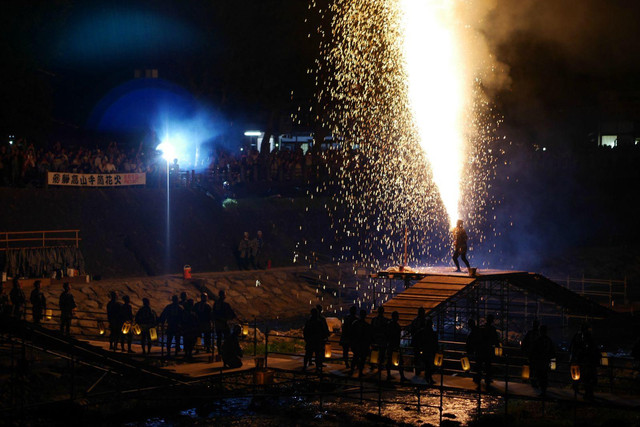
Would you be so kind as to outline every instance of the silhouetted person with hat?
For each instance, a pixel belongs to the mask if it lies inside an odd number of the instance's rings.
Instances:
[[[468,248],[467,243],[468,237],[466,232],[463,227],[463,221],[458,219],[456,227],[453,229],[454,247],[454,252],[452,257],[454,262],[456,266],[456,272],[460,272],[460,266],[458,260],[458,256],[462,259],[468,269],[470,269],[470,265],[466,257],[467,250]]]

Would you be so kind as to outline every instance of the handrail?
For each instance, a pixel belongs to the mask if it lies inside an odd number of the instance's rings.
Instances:
[[[79,233],[80,229],[65,229],[63,230],[47,230],[25,231],[6,231],[0,232],[0,250],[19,249],[30,249],[41,248],[58,247],[61,245],[56,245],[50,244],[56,242],[74,242],[77,249],[81,240]],[[14,244],[19,242],[41,242],[41,246],[34,246],[26,247]],[[75,234],[70,237],[69,234]],[[21,236],[30,236],[28,237],[19,237]]]

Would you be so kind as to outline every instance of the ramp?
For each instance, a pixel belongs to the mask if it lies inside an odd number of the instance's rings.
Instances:
[[[419,308],[423,307],[428,314],[433,314],[454,299],[465,295],[469,295],[474,288],[491,282],[497,283],[501,286],[510,286],[522,292],[537,296],[549,303],[556,305],[560,311],[571,315],[606,318],[619,314],[612,310],[573,292],[539,274],[519,271],[505,271],[493,270],[479,271],[475,278],[459,273],[448,273],[432,268],[426,271],[414,270],[410,272],[382,271],[371,277],[404,281],[407,288],[383,304],[387,315],[394,311],[398,311],[400,318],[400,324],[404,326],[410,323],[416,316]],[[412,280],[417,282],[410,286]]]

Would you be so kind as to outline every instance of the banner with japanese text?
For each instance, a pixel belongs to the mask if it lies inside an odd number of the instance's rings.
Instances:
[[[91,187],[108,187],[129,186],[146,185],[146,173],[123,173],[101,174],[88,174],[60,172],[48,172],[47,177],[47,184],[53,186],[68,186]]]

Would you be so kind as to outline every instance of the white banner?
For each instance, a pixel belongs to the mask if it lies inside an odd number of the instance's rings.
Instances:
[[[58,172],[48,172],[47,181],[48,185],[57,186],[101,187],[133,186],[146,184],[146,173],[123,173],[101,174],[89,174]]]

